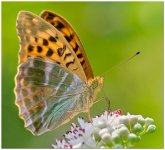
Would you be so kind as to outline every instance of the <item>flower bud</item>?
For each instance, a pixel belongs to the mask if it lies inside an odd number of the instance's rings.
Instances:
[[[129,132],[128,128],[126,127],[121,127],[118,131],[119,135],[124,139],[122,140],[127,140],[127,139]]]
[[[118,133],[114,132],[113,132],[111,137],[112,139],[113,144],[116,144],[114,145],[122,143],[122,140]]]
[[[139,123],[143,126],[145,123],[145,119],[143,117],[139,117],[138,119],[138,123]]]
[[[118,127],[118,129],[122,127],[127,127],[123,124],[119,124]]]
[[[104,143],[108,144],[111,143],[112,139],[110,134],[108,133],[106,133],[102,135],[101,138],[102,139]]]
[[[93,135],[96,141],[99,141],[100,139],[99,133],[101,129],[96,127],[95,129],[94,127],[93,134]]]
[[[109,132],[108,128],[104,128],[100,130],[99,134],[100,138],[103,134],[108,133],[109,133]]]
[[[102,129],[103,128],[107,127],[106,126],[106,125],[105,121],[101,120],[99,120],[97,124],[97,127]]]
[[[109,133],[111,133],[115,130],[113,126],[112,128],[112,126],[107,124],[107,126]]]
[[[155,132],[156,128],[156,126],[154,125],[149,125],[146,131],[148,133],[150,133]]]
[[[145,120],[145,122],[147,126],[153,124],[154,122],[155,121],[151,118],[147,117]]]
[[[133,144],[136,144],[140,139],[136,134],[130,133],[128,136],[128,145],[131,147],[135,145]]]
[[[129,120],[127,116],[121,116],[119,120],[119,123],[122,124],[126,125],[128,128],[129,124]]]
[[[143,129],[142,125],[140,123],[136,123],[133,128],[132,130],[136,133],[138,133],[142,131]]]
[[[130,119],[130,125],[133,126],[135,125],[133,124],[136,124],[138,120],[138,116],[134,115],[131,115],[129,119]]]

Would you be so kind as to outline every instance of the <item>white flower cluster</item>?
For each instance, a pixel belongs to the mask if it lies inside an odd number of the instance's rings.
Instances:
[[[129,148],[134,146],[141,138],[141,136],[147,133],[155,132],[156,126],[152,124],[154,123],[153,119],[149,118],[145,118],[145,119],[140,115],[130,115],[129,113],[126,115],[121,115],[121,110],[117,110],[113,112],[109,112],[105,111],[101,116],[97,116],[94,118],[92,118],[92,122],[85,122],[83,118],[78,118],[78,121],[80,125],[80,127],[79,127],[74,124],[71,125],[71,131],[69,131],[64,135],[64,139],[60,140],[56,140],[56,144],[51,145],[54,148]]]

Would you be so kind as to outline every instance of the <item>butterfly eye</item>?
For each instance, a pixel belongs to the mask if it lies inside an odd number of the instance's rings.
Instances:
[[[96,79],[94,82],[93,80],[92,87],[94,89],[98,87],[98,81]]]

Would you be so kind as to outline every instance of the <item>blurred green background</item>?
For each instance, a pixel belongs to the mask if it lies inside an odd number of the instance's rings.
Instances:
[[[115,67],[109,72],[104,75],[104,89],[111,102],[111,108],[112,110],[120,108],[125,112],[123,113],[129,112],[133,114],[140,114],[146,117],[154,118],[157,129],[155,133],[143,136],[141,141],[136,146],[136,148],[163,148],[163,62],[163,2],[2,2],[2,148],[50,148],[52,143],[55,143],[55,139],[61,137],[69,128],[69,123],[53,131],[38,137],[33,136],[31,133],[24,128],[23,121],[18,116],[18,108],[14,105],[15,97],[13,91],[15,85],[14,80],[17,70],[19,44],[16,32],[16,18],[19,11],[22,10],[30,11],[36,14],[40,14],[41,11],[47,9],[58,13],[68,20],[76,30],[80,38],[83,43],[95,75],[101,75],[106,71],[111,69],[116,64],[120,64],[122,61],[127,59],[139,50],[142,53],[127,63],[123,63],[117,67]],[[92,107],[92,112],[93,116],[101,113],[107,108],[105,101],[101,101]],[[82,116],[88,116],[85,114],[79,114]]]

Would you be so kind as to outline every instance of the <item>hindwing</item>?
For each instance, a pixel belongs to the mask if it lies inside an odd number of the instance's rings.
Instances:
[[[39,135],[49,130],[53,129],[63,124],[68,118],[68,112],[78,108],[77,102],[78,98],[83,104],[83,99],[79,98],[82,92],[82,87],[83,85],[80,79],[75,75],[63,67],[62,67],[56,63],[51,62],[43,59],[35,57],[31,57],[24,63],[19,66],[19,71],[16,78],[16,86],[15,90],[16,94],[16,103],[19,108],[19,116],[23,119],[25,123],[25,127],[29,129],[34,135]]]

